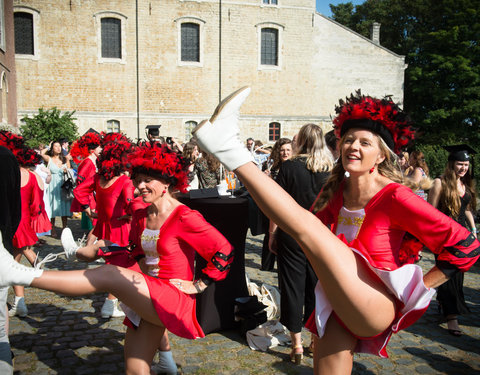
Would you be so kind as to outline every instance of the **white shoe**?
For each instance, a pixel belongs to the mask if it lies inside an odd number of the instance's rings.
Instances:
[[[113,317],[123,317],[125,316],[124,312],[120,309],[118,303],[118,299],[110,299],[106,298],[101,310],[101,314],[102,318],[106,318],[105,319]]]
[[[75,241],[72,232],[70,228],[64,228],[61,234],[61,243],[64,250],[64,253],[67,259],[75,259],[75,255],[79,247]]]
[[[162,351],[158,350],[158,357],[159,359],[157,363],[152,364],[151,369],[155,374],[159,374],[176,375],[178,371],[177,366],[173,358],[171,351]]]
[[[15,285],[30,286],[34,278],[42,276],[43,270],[25,266],[15,261],[11,254],[7,251],[3,245],[2,237],[0,232],[0,287],[5,287]]]
[[[199,143],[200,147],[211,153],[223,164],[232,171],[245,164],[253,160],[252,155],[246,148],[239,138],[239,129],[238,125],[239,115],[239,109],[248,96],[251,91],[249,87],[244,87],[236,91],[220,102],[209,121],[203,121],[194,129],[192,133]]]
[[[9,312],[9,316],[12,317],[16,315],[20,316],[18,317],[23,317],[27,316],[28,312],[27,306],[26,306],[24,297],[20,297],[20,298],[15,297],[15,299],[14,303],[10,309]]]

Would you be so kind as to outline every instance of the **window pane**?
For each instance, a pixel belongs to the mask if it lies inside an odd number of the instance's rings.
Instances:
[[[275,122],[273,122],[269,124],[269,140],[271,141],[275,141],[279,139],[280,137],[280,124]]]
[[[120,132],[120,122],[116,120],[111,120],[107,121],[107,132],[116,132],[116,133]]]
[[[29,13],[21,12],[16,12],[14,15],[14,22],[15,44],[15,53],[20,54],[34,55],[34,49],[33,26],[33,15]]]
[[[278,30],[271,28],[264,28],[261,32],[261,65],[278,65]]]
[[[181,61],[192,61],[199,62],[199,25],[192,23],[183,23],[181,26]]]
[[[192,138],[192,132],[195,128],[197,126],[197,122],[195,121],[187,121],[185,124],[185,140],[188,141]]]
[[[104,58],[122,58],[121,53],[121,20],[116,18],[102,18],[101,23],[102,56]]]

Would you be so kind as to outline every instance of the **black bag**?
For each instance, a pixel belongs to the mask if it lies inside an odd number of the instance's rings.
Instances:
[[[75,182],[73,178],[68,170],[65,170],[63,175],[63,179],[64,181],[61,186],[63,192],[66,199],[73,199],[74,197],[73,190],[75,187]]]

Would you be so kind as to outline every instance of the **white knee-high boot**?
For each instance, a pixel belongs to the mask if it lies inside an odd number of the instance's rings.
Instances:
[[[239,129],[238,124],[239,114],[239,110],[241,106],[250,93],[250,87],[244,87],[231,94],[220,102],[209,121],[203,121],[194,129],[193,134],[201,147],[213,155],[230,170],[234,170],[240,166],[254,160],[251,154],[245,147],[239,138]]]

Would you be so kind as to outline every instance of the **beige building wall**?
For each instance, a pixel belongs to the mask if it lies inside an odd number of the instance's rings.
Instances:
[[[186,0],[138,1],[138,113],[137,108],[137,54],[135,1],[91,0],[14,0],[15,10],[33,12],[35,19],[36,56],[17,56],[18,98],[19,117],[37,112],[40,107],[56,107],[64,111],[75,111],[80,134],[90,128],[106,131],[109,119],[119,121],[121,130],[132,138],[145,137],[144,128],[150,124],[162,124],[161,135],[188,139],[185,124],[190,121],[198,122],[210,115],[220,99],[241,86],[250,85],[253,91],[241,110],[241,135],[268,142],[268,124],[275,121],[281,124],[282,136],[292,137],[304,123],[317,122],[329,130],[330,118],[338,99],[358,88],[372,95],[392,94],[397,98],[403,98],[404,59],[316,13],[314,0],[279,0],[279,6],[263,5],[262,0],[222,1],[221,9],[218,1]],[[99,18],[106,15],[121,18],[123,28],[121,61],[110,61],[100,58]],[[179,27],[184,20],[200,24],[201,63],[185,64],[179,60]],[[279,30],[279,65],[274,67],[260,66],[260,31],[262,27],[273,27]]]

